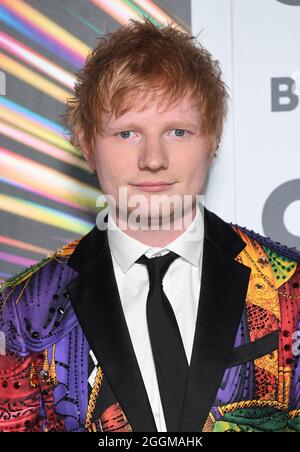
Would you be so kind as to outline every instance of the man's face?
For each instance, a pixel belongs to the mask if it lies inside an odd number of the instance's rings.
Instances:
[[[95,155],[84,153],[91,169],[97,171],[98,178],[103,194],[112,196],[121,215],[125,208],[119,202],[119,187],[125,187],[128,201],[133,195],[141,195],[147,205],[149,220],[150,204],[151,198],[157,198],[163,195],[169,198],[174,195],[179,195],[182,200],[184,195],[201,195],[204,186],[208,168],[212,158],[206,149],[205,140],[201,130],[198,111],[192,107],[188,97],[183,98],[176,106],[166,109],[162,98],[156,97],[149,102],[146,109],[142,111],[132,109],[116,119],[114,116],[104,118],[104,132],[96,137]],[[139,184],[163,182],[169,184],[162,187],[146,188]],[[126,206],[128,214],[138,207]],[[175,206],[171,205],[171,212]]]

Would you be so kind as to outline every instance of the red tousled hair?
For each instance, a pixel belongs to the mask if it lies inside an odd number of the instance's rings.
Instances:
[[[202,132],[206,138],[208,151],[214,152],[220,141],[227,112],[228,93],[226,84],[222,80],[219,62],[213,59],[211,54],[192,36],[169,24],[161,28],[156,26],[147,17],[141,20],[132,19],[125,25],[99,38],[98,44],[88,55],[85,66],[78,72],[73,97],[68,99],[66,112],[64,118],[71,135],[70,140],[73,145],[80,147],[81,139],[93,152],[95,144],[95,136],[102,131],[102,113],[108,113],[117,117],[136,105],[137,99],[147,99],[148,95],[161,94],[169,105],[173,105],[185,95],[189,95],[193,105],[198,109]]]

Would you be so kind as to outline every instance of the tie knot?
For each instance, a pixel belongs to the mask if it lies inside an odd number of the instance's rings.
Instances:
[[[136,263],[143,264],[147,266],[150,281],[150,285],[155,284],[162,284],[163,277],[164,277],[170,265],[173,261],[179,257],[179,255],[171,251],[163,256],[148,258],[143,254],[138,260],[137,258]]]

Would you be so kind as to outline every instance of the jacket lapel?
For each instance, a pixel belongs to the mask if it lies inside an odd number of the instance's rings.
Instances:
[[[95,227],[88,235],[83,238],[70,258],[68,264],[80,273],[78,277],[68,284],[68,293],[79,322],[96,357],[129,423],[134,431],[146,431],[153,432],[157,431],[150,404],[132,344],[124,315],[115,278],[112,261],[107,239],[107,232],[99,230]]]
[[[184,403],[179,431],[184,432],[192,431],[201,432],[210,410],[213,404],[234,345],[234,341],[244,307],[251,269],[241,264],[234,259],[246,245],[235,232],[230,225],[204,207],[204,219],[205,223],[201,285],[193,346],[188,381],[186,386]]]

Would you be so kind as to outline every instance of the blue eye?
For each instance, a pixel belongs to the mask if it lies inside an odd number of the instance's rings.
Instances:
[[[124,138],[129,138],[130,136],[131,131],[129,130],[125,131],[120,132],[121,137]]]
[[[122,131],[116,134],[117,135],[124,139],[126,139],[130,138],[130,133],[134,131],[131,130],[124,130],[126,131]],[[174,129],[172,130],[176,132],[175,133],[176,137],[182,137],[188,134],[188,131],[184,129],[180,129],[176,128],[178,129]]]
[[[177,137],[181,137],[184,136],[185,132],[187,132],[186,130],[182,129],[174,129],[175,133],[175,134]]]

